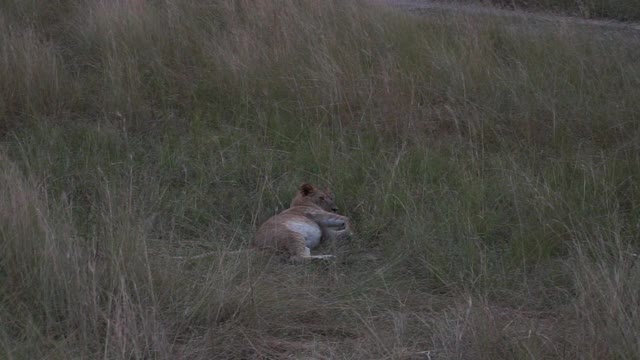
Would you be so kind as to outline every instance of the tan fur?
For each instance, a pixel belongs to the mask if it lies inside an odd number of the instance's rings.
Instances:
[[[253,245],[258,248],[271,250],[286,255],[292,262],[301,262],[311,259],[325,259],[332,258],[332,255],[311,255],[309,251],[322,241],[345,238],[351,236],[352,228],[348,218],[336,213],[338,209],[334,202],[332,193],[328,189],[320,190],[309,184],[303,184],[292,201],[289,208],[267,220],[258,230]]]

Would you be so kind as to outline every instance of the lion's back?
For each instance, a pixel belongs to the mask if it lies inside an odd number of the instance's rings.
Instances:
[[[285,250],[292,246],[291,242],[295,242],[304,238],[305,245],[317,245],[320,241],[322,234],[320,227],[314,222],[305,216],[305,213],[301,209],[291,208],[271,217],[260,226],[256,234],[253,246],[261,248],[275,248]]]

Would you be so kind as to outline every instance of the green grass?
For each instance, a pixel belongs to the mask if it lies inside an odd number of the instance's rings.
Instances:
[[[517,20],[449,15],[419,18],[354,1],[288,1],[266,4],[243,1],[143,2],[58,1],[53,4],[18,0],[5,3],[0,15],[0,358],[41,358],[364,358],[634,358],[638,352],[640,280],[637,265],[640,206],[639,174],[640,42],[623,34],[585,32],[581,27],[530,24]],[[347,244],[328,245],[318,253],[338,253],[339,261],[330,265],[291,266],[257,254],[226,251],[246,248],[259,224],[288,204],[297,186],[305,181],[332,186],[342,212],[354,220],[357,236]],[[209,252],[214,255],[194,261],[181,258]]]

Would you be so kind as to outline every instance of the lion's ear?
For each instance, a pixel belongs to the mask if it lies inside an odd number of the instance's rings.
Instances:
[[[313,185],[312,185],[308,183],[303,183],[300,188],[300,193],[301,191],[302,195],[306,196],[314,192],[315,189],[314,189]]]

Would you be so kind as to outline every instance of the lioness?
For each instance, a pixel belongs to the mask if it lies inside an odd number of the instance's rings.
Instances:
[[[270,218],[258,228],[253,247],[272,250],[288,255],[290,261],[297,263],[312,259],[332,259],[334,255],[311,255],[310,251],[319,244],[321,240],[343,238],[351,236],[352,231],[349,219],[336,213],[338,209],[335,204],[331,192],[327,189],[321,190],[310,184],[306,183],[301,185],[289,208]]]

